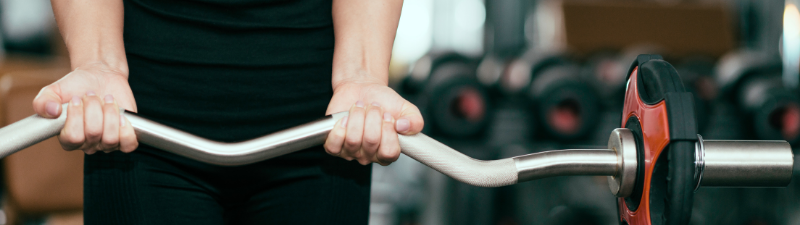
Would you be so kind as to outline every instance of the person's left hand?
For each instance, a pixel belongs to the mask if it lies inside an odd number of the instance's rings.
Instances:
[[[349,115],[339,120],[327,138],[324,147],[329,154],[348,160],[356,159],[360,164],[365,165],[375,162],[385,166],[397,160],[400,150],[397,134],[412,135],[420,132],[425,124],[418,108],[403,98],[385,84],[378,82],[350,81],[339,84],[334,87],[334,94],[327,109],[326,115],[349,110]]]

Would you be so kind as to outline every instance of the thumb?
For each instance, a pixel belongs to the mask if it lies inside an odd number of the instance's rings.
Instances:
[[[59,117],[62,111],[61,103],[62,103],[60,95],[56,92],[56,88],[51,85],[45,87],[41,89],[39,93],[36,97],[33,102],[33,107],[35,112],[39,115],[46,118],[55,118]]]
[[[421,114],[418,108],[414,105],[409,102],[406,102],[403,107],[399,116],[395,123],[395,128],[398,133],[405,135],[412,135],[421,132],[424,126],[424,122]]]

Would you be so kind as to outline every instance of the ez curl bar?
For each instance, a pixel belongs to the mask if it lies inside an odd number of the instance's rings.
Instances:
[[[630,67],[624,105],[622,128],[615,129],[610,136],[607,149],[580,149],[547,151],[497,160],[484,161],[471,158],[423,134],[399,136],[402,153],[442,173],[467,184],[485,187],[498,187],[547,177],[580,175],[608,176],[611,192],[617,197],[620,223],[634,225],[687,224],[690,218],[694,191],[700,186],[745,187],[784,187],[791,181],[794,160],[790,145],[785,141],[704,140],[697,133],[693,96],[686,91],[675,69],[657,55],[640,55]],[[180,155],[211,164],[233,166],[258,162],[321,144],[338,119],[348,114],[341,112],[292,128],[247,141],[235,143],[225,143],[209,140],[166,126],[131,113],[124,114],[135,129],[140,142]],[[0,129],[0,159],[58,134],[65,124],[66,112],[56,119],[47,119],[34,115]]]

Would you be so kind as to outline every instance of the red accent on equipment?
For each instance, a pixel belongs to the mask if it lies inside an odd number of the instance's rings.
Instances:
[[[650,210],[650,183],[656,160],[670,142],[668,116],[664,99],[654,105],[647,105],[639,98],[637,78],[638,72],[638,67],[633,70],[629,79],[624,101],[622,125],[621,127],[625,127],[626,123],[630,117],[634,116],[638,118],[641,124],[644,147],[644,182],[641,201],[636,211],[630,211],[625,202],[624,198],[618,198],[619,206],[620,218],[625,221],[630,225],[651,225]]]

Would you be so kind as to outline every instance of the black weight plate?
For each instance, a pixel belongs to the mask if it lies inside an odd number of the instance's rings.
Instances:
[[[543,70],[535,77],[529,91],[529,96],[533,103],[534,111],[538,119],[537,123],[547,136],[562,140],[573,140],[585,137],[598,125],[597,115],[599,111],[599,107],[597,93],[579,77],[580,68],[571,64],[566,64],[551,67]],[[568,115],[560,121],[570,122],[558,127],[556,115]]]
[[[441,65],[431,77],[425,88],[424,97],[428,105],[427,110],[428,120],[433,126],[435,130],[447,136],[460,138],[476,136],[483,133],[492,113],[490,102],[485,88],[475,79],[473,68],[468,65],[457,63],[451,63],[449,64]],[[473,109],[480,111],[468,116],[461,112],[459,98],[464,97],[465,93],[472,99],[474,104]]]
[[[676,141],[670,143],[666,150],[662,153],[657,161],[651,176],[650,191],[650,213],[652,225],[680,225],[687,224],[691,216],[691,207],[693,203],[693,197],[695,185],[693,176],[685,176],[687,170],[694,173],[694,141]]]

